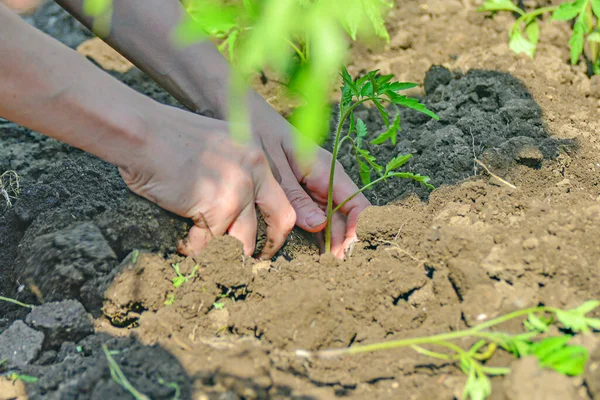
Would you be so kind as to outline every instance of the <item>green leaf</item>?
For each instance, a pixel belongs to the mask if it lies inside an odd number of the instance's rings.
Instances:
[[[528,318],[524,323],[527,329],[531,331],[535,331],[537,332],[544,333],[548,331],[548,324],[541,319],[537,316],[535,314],[531,313]]]
[[[582,9],[588,1],[586,0],[574,0],[576,1],[562,3],[554,12],[552,16],[552,20],[561,20],[566,21],[574,19],[575,17],[583,11]]]
[[[532,344],[530,348],[532,354],[536,356],[540,360],[542,360],[549,355],[562,348],[570,341],[572,337],[567,335],[559,336],[547,338],[539,342]]]
[[[401,167],[402,166],[412,158],[412,154],[408,154],[404,155],[401,155],[396,157],[389,161],[386,165],[385,173],[396,170],[396,169]]]
[[[382,2],[375,0],[363,0],[362,2],[364,9],[366,15],[371,23],[373,28],[376,35],[384,39],[389,43],[390,37],[388,32],[385,26],[385,22],[382,16],[381,11],[381,6]]]
[[[390,177],[396,177],[406,179],[411,179],[416,181],[431,189],[435,189],[434,185],[429,184],[430,179],[428,176],[424,176],[417,174],[416,174],[409,172],[391,172],[387,175]]]
[[[385,88],[395,92],[396,92],[413,88],[418,86],[418,84],[410,82],[393,82],[387,87]]]
[[[358,153],[358,155],[364,159],[366,163],[368,163],[372,169],[376,171],[377,173],[381,175],[381,174],[384,169],[384,167],[378,164],[377,163],[376,157],[370,154],[368,150],[361,149],[357,149]]]
[[[578,307],[567,311],[560,310],[556,310],[555,314],[557,318],[566,328],[576,332],[587,332],[591,326],[591,328],[598,329],[600,322],[597,318],[589,318],[584,315],[592,311],[600,305],[600,302],[593,300],[589,300]]]
[[[371,183],[371,169],[368,164],[364,162],[358,157],[356,159],[359,166],[359,172],[362,184],[365,186]]]
[[[350,106],[353,99],[353,96],[360,97],[360,94],[357,88],[355,83],[349,73],[344,66],[340,74],[343,81],[343,85],[341,89],[342,93],[342,108],[343,110]]]
[[[533,19],[532,21],[527,24],[525,28],[525,32],[530,42],[531,42],[537,47],[538,41],[539,43],[539,38],[540,30],[539,25],[536,19]]]
[[[575,376],[582,374],[585,368],[585,364],[588,358],[588,354],[587,349],[582,346],[573,346],[566,344],[572,336],[559,336],[557,337],[550,337],[532,345],[532,354],[536,356],[542,367],[551,368],[566,375]]]
[[[590,312],[591,312],[600,306],[600,301],[596,300],[588,300],[581,305],[571,311],[584,315]]]
[[[401,131],[400,122],[400,114],[398,113],[394,116],[394,121],[389,126],[386,131],[383,132],[370,142],[371,144],[375,145],[379,145],[384,143],[389,139],[393,145],[396,145],[397,139],[397,135],[398,131]]]
[[[463,390],[462,399],[479,400],[485,400],[491,393],[491,384],[489,380],[485,374],[479,374],[473,365],[468,365],[470,366],[466,367],[467,379]],[[461,362],[462,365],[462,359]]]
[[[515,5],[513,3],[511,0],[486,0],[483,5],[478,8],[477,11],[508,11],[515,12],[521,15],[525,14],[522,10]]]
[[[439,120],[439,117],[433,112],[426,108],[426,106],[418,101],[419,100],[403,95],[394,95],[396,96],[390,97],[390,101],[394,104],[406,107],[418,111],[427,115],[436,120]]]
[[[358,118],[357,117],[356,124],[357,137],[362,138],[364,139],[368,134],[367,126],[366,125],[363,121],[362,119]]]
[[[386,127],[389,126],[389,114],[378,99],[376,98],[372,98],[372,100],[379,112],[381,117],[382,117],[384,124],[385,122]]]
[[[582,19],[578,19],[573,28],[573,32],[571,37],[568,43],[570,47],[571,51],[571,64],[576,64],[579,60],[580,57],[583,52],[584,44],[584,39],[586,28],[585,24]]]
[[[536,44],[524,37],[523,32],[518,28],[511,30],[509,42],[509,48],[518,55],[523,53],[527,55],[531,58],[533,58],[535,54],[536,48]]]

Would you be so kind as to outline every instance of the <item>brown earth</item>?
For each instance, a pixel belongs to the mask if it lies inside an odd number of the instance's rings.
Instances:
[[[46,302],[77,298],[95,317],[96,334],[81,340],[68,332],[60,348],[40,341],[39,352],[21,370],[41,379],[27,386],[31,398],[131,398],[111,380],[100,343],[121,349],[118,361],[135,387],[154,398],[173,398],[176,389],[155,382],[178,382],[184,399],[459,399],[465,378],[456,366],[403,349],[330,360],[297,358],[294,350],[335,348],[458,330],[514,310],[540,304],[568,309],[588,299],[600,299],[600,139],[600,78],[586,76],[586,65],[569,66],[568,24],[544,21],[536,60],[512,54],[507,47],[507,31],[514,18],[507,13],[490,17],[475,11],[475,1],[441,0],[400,1],[390,16],[391,44],[380,48],[355,48],[349,71],[354,75],[376,67],[401,79],[425,83],[428,92],[415,92],[442,117],[440,122],[421,120],[412,113],[402,114],[407,124],[398,150],[415,151],[415,172],[428,167],[438,189],[430,193],[396,180],[369,194],[378,207],[367,209],[360,218],[359,241],[345,262],[319,255],[306,235],[296,232],[279,259],[263,262],[243,257],[240,243],[229,237],[215,239],[201,256],[190,260],[174,254],[175,239],[186,223],[127,193],[111,166],[17,127],[3,125],[0,170],[15,169],[24,177],[24,195],[14,207],[0,214],[0,244],[8,250],[0,258],[3,274],[0,294],[34,302],[18,285],[32,282]],[[493,399],[600,399],[597,336],[582,338],[592,354],[584,378],[570,378],[539,368],[533,358],[512,362],[513,374],[493,380]],[[164,102],[172,101],[136,71],[117,77]],[[5,311],[0,333],[25,312],[0,304]],[[273,82],[258,89],[284,112]],[[190,279],[176,289],[170,281],[176,276],[173,263]],[[440,71],[447,77],[429,86],[424,74],[434,65],[445,66],[428,74],[431,83]],[[510,187],[474,163],[475,156],[486,163],[490,171],[516,187]],[[382,126],[370,110],[362,110],[372,129]],[[77,175],[96,179],[90,184],[75,184]],[[77,190],[90,190],[87,201],[77,195]],[[348,159],[342,158],[350,173],[356,175]],[[499,364],[511,363],[508,357],[500,355]],[[105,334],[133,339],[109,339]],[[104,190],[92,191],[100,182]]]

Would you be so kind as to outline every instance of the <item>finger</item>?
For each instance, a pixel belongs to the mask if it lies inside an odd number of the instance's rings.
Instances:
[[[267,226],[267,240],[260,256],[261,259],[267,259],[272,258],[283,245],[294,226],[296,221],[296,215],[283,190],[275,180],[269,169],[260,183],[259,182],[256,198],[256,203],[264,219]]]
[[[192,218],[194,225],[189,231],[187,237],[179,242],[177,249],[180,253],[186,256],[195,256],[199,254],[214,237],[223,235],[226,231],[226,225],[215,225],[211,228],[204,214],[198,211]]]
[[[252,256],[256,246],[257,224],[257,216],[253,201],[245,207],[229,228],[228,233],[242,242],[244,250],[244,254],[247,256]]]
[[[346,216],[340,212],[336,212],[333,216],[332,220],[331,235],[331,252],[339,258],[343,258],[344,254],[344,245],[346,238]]]
[[[305,231],[312,232],[318,232],[325,228],[327,219],[325,213],[315,202],[299,183],[282,148],[280,147],[271,150],[269,155],[271,162],[275,167],[274,169],[277,176],[277,180],[280,184],[287,198],[296,212],[296,224]]]
[[[346,217],[345,238],[351,238],[356,237],[356,230],[360,213],[372,204],[369,201],[364,195],[363,193],[359,193],[341,207],[340,211],[347,216]],[[358,191],[358,188],[350,178],[340,166],[336,171],[333,190],[334,196],[334,204],[340,204]]]

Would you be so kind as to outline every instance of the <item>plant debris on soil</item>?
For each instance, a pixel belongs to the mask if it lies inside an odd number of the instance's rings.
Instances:
[[[318,253],[309,236],[296,231],[279,257],[270,262],[244,258],[241,243],[230,237],[216,238],[198,258],[183,258],[174,249],[191,224],[130,193],[114,167],[90,155],[0,119],[0,172],[12,170],[19,174],[21,191],[10,207],[0,208],[0,295],[37,306],[31,309],[0,301],[0,369],[36,378],[21,381],[30,399],[132,399],[132,394],[113,377],[103,344],[132,388],[153,399],[459,399],[466,379],[455,365],[404,349],[333,359],[302,359],[295,356],[295,349],[320,350],[460,330],[511,311],[541,304],[565,309],[600,297],[600,76],[588,77],[586,65],[569,66],[568,24],[542,20],[542,34],[535,61],[509,52],[506,37],[511,15],[488,16],[475,12],[475,2],[454,0],[408,0],[399,3],[388,18],[392,42],[378,49],[354,45],[349,72],[355,76],[373,69],[395,74],[398,80],[422,82],[421,101],[441,117],[438,122],[403,109],[397,148],[380,146],[383,158],[401,153],[414,153],[407,169],[430,177],[437,189],[431,192],[409,182],[393,180],[366,193],[375,206],[361,214],[358,230],[359,241],[345,262]],[[600,348],[597,334],[576,337],[591,354],[584,377],[567,377],[540,367],[534,357],[515,360],[500,353],[495,363],[513,368],[511,375],[492,379],[492,399],[600,399]],[[31,17],[32,23],[74,48],[92,36],[51,2]],[[162,103],[180,105],[138,70],[111,75]],[[277,108],[285,113],[287,105],[278,98],[276,82],[269,81],[256,87]],[[373,132],[384,130],[376,111],[364,108],[357,112]],[[351,176],[359,179],[350,155],[340,159]],[[184,279],[174,286],[175,264]],[[516,323],[505,327],[513,332],[523,329]],[[7,384],[0,375],[0,399]]]

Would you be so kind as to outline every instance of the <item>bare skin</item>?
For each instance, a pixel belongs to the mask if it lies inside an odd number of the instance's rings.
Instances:
[[[255,202],[268,218],[270,246],[262,255],[267,258],[279,249],[295,220],[299,227],[311,232],[321,232],[327,223],[324,212],[328,183],[327,174],[332,154],[317,147],[317,161],[310,172],[301,171],[294,157],[292,142],[292,127],[255,92],[248,93],[255,144],[243,149],[233,144],[228,136],[226,95],[230,69],[227,62],[211,43],[199,43],[180,50],[170,41],[170,32],[185,12],[177,0],[115,0],[111,33],[106,41],[154,79],[191,110],[217,118],[206,118],[161,106],[139,96],[128,94],[118,98],[122,108],[130,110],[127,121],[114,121],[113,128],[119,130],[143,121],[144,127],[120,136],[144,141],[150,135],[152,143],[147,146],[148,152],[123,165],[113,150],[99,148],[112,143],[131,157],[131,145],[116,134],[96,139],[97,148],[88,142],[95,141],[87,136],[78,140],[63,133],[59,138],[118,165],[125,180],[133,191],[180,215],[193,218],[197,224],[190,232],[188,244],[179,248],[186,255],[200,251],[212,234],[219,235],[227,232],[243,241],[247,255],[254,250],[256,223],[254,208]],[[347,245],[356,239],[356,226],[359,213],[371,204],[361,194],[348,203],[333,220],[333,253],[341,257]],[[94,115],[98,118],[126,119],[122,110],[106,110],[107,104],[98,97],[94,88],[105,88],[107,77],[100,79],[86,67],[79,81],[87,81],[90,99],[77,87],[81,113]],[[342,170],[338,167],[334,190],[335,203],[339,203],[358,189]],[[92,23],[82,12],[82,0],[60,0],[56,1],[88,26]],[[5,70],[21,65],[7,59],[0,67],[0,114],[6,115],[2,87]],[[63,66],[75,64],[75,55],[59,56],[51,50],[51,59],[60,64],[66,75],[73,76],[73,71],[65,71]],[[30,45],[22,39],[20,48],[1,43],[2,54],[23,53]],[[170,178],[170,169],[186,170],[186,181],[181,183],[181,173],[175,178]],[[39,63],[39,52],[28,51],[32,58],[21,62]],[[16,30],[11,34],[0,19],[0,36],[4,30],[9,38],[16,37]],[[114,99],[126,90],[120,87],[105,95]],[[227,203],[212,204],[215,195],[228,199]],[[254,171],[233,182],[229,178],[247,172],[249,167]],[[40,81],[39,76],[49,77],[41,69],[31,73]],[[31,118],[18,121],[15,117],[5,116],[25,125],[32,123]],[[28,40],[40,41],[42,34],[31,35]],[[74,135],[81,135],[86,130],[72,129]],[[211,170],[213,165],[223,165],[219,171]],[[157,159],[155,153],[171,155]],[[263,166],[268,159],[271,171]],[[159,131],[152,136],[144,131]],[[224,163],[215,159],[220,154]],[[159,108],[158,113],[147,108]],[[172,149],[165,152],[161,146]]]

